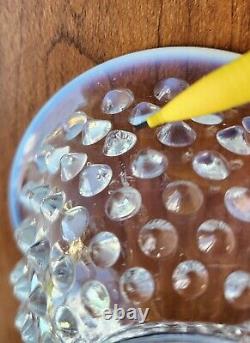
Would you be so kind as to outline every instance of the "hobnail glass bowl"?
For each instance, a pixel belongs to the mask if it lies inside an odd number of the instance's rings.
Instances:
[[[250,266],[249,262],[250,196],[249,187],[250,145],[249,136],[250,128],[249,107],[247,106],[186,121],[164,125],[156,129],[136,128],[132,125],[142,115],[148,116],[201,76],[236,57],[235,53],[203,48],[174,47],[143,51],[120,57],[104,63],[84,73],[63,87],[39,112],[27,130],[20,144],[14,160],[9,183],[9,206],[17,244],[24,257],[15,267],[10,277],[14,292],[21,303],[15,322],[24,342],[205,342],[249,342],[248,323],[250,316]]]

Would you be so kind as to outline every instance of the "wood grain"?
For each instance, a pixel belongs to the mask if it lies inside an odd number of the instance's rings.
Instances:
[[[0,93],[1,115],[0,138],[0,259],[0,341],[14,343],[20,341],[13,327],[13,320],[16,309],[16,303],[11,294],[8,281],[8,275],[19,255],[15,247],[8,217],[7,204],[7,180],[12,158],[21,136],[31,119],[46,100],[58,89],[73,77],[96,64],[113,57],[133,51],[161,46],[176,45],[190,45],[214,47],[243,52],[250,48],[250,0],[92,0],[0,0]]]

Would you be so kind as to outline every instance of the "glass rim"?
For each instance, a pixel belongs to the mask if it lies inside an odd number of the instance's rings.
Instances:
[[[119,70],[121,63],[130,65],[132,62],[134,66],[146,58],[149,62],[165,60],[166,62],[168,58],[174,57],[179,60],[188,59],[203,61],[220,62],[221,64],[226,63],[240,55],[234,52],[224,50],[202,47],[174,46],[172,47],[165,47],[143,50],[127,54],[111,59],[89,69],[76,77],[67,83],[54,94],[41,108],[34,117],[22,137],[20,141],[12,162],[8,184],[8,201],[9,215],[13,231],[17,228],[20,222],[20,216],[17,209],[17,196],[19,192],[20,177],[20,173],[22,162],[25,156],[25,148],[30,137],[34,134],[41,123],[47,119],[46,114],[58,105],[63,97],[67,96],[68,92],[79,87],[85,82],[95,76],[99,72],[114,68]]]

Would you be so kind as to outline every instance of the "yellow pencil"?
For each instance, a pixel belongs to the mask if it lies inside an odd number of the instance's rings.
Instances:
[[[195,117],[226,110],[230,108],[245,104],[250,101],[250,51],[230,63],[225,65],[206,75],[197,81],[177,96],[163,107],[157,112],[147,118],[147,123],[150,127],[154,127],[169,122],[185,120]]]

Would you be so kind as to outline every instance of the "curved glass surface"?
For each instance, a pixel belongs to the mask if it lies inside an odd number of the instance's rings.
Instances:
[[[34,336],[38,341],[72,342],[146,342],[219,343],[242,342],[248,337],[248,327],[250,303],[250,276],[249,253],[250,204],[249,185],[250,149],[248,128],[249,105],[185,122],[174,123],[155,129],[133,127],[133,122],[140,114],[147,115],[155,111],[179,92],[208,72],[237,57],[234,53],[204,48],[174,47],[149,50],[123,56],[97,66],[74,79],[51,98],[34,118],[22,139],[13,162],[9,184],[9,205],[16,241],[24,256],[11,275],[15,294],[22,304],[16,320],[24,341]]]

